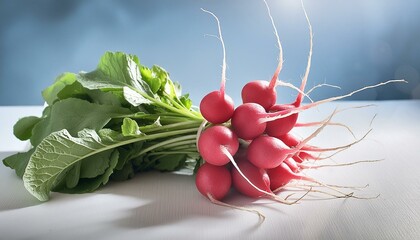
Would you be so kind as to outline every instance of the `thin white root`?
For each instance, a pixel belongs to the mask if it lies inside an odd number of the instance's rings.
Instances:
[[[354,196],[354,192],[346,193],[342,192],[336,188],[349,188],[351,187],[347,187],[335,185],[331,185],[325,184],[315,180],[303,179],[296,179],[292,181],[291,182],[301,182],[299,181],[308,182],[318,185],[319,187],[323,187],[335,192],[339,193],[341,195],[335,195],[333,196],[350,197],[358,198],[360,197]],[[289,181],[289,183],[278,188],[272,192],[277,193],[289,187],[301,188],[305,187],[309,187],[309,190],[305,195],[311,192],[320,191],[318,190],[313,190],[314,185],[298,184],[291,185],[291,184]],[[299,198],[300,201],[303,198]],[[329,195],[333,195],[332,193]]]
[[[207,196],[210,201],[215,204],[226,207],[236,209],[253,213],[257,214],[261,222],[264,222],[265,218],[266,218],[264,214],[259,211],[258,210],[244,207],[233,205],[226,203],[220,201],[216,199],[210,194],[208,192]]]
[[[341,194],[342,197],[347,198],[349,197],[359,199],[371,199],[369,198],[359,197],[354,195],[354,192],[346,193],[345,193],[337,189],[341,187],[334,187],[338,185],[330,185],[326,184],[316,181],[317,182],[312,182],[314,183],[331,190],[336,192],[340,194]],[[312,190],[312,187],[311,188]]]
[[[328,124],[333,116],[335,115],[336,111],[335,109],[332,114],[325,120],[323,122],[321,126],[308,137],[299,143],[294,149],[300,150],[303,146],[305,146],[308,142],[319,134]],[[295,154],[297,151],[294,153]]]
[[[322,121],[303,123],[297,123],[296,122],[295,127],[310,127],[316,125],[320,125],[324,123],[328,118]],[[375,106],[374,104],[367,104],[369,105],[354,106],[341,109],[337,110],[336,113],[336,114],[352,109],[364,108],[368,107]],[[356,137],[354,133],[349,126],[346,125],[342,123],[329,122],[328,125],[340,126],[346,128],[355,139]],[[371,122],[374,120],[372,118],[372,120]],[[373,124],[370,124],[370,125],[371,126]]]
[[[305,93],[308,95],[316,89],[321,87],[325,86],[333,88],[341,89],[341,87],[339,86],[329,84],[325,83],[321,84],[319,84],[313,87]]]
[[[343,149],[347,149],[356,144],[360,142],[366,138],[368,134],[373,130],[371,128],[364,136],[357,140],[351,143],[341,146],[329,148],[318,148],[308,149],[304,149],[305,152],[321,152],[334,151]]]
[[[300,186],[296,185],[294,186],[290,186],[290,187],[306,191],[308,190],[308,187],[310,187],[312,193],[319,193],[324,194],[330,196],[334,197],[333,198],[315,199],[307,199],[307,198],[304,200],[329,200],[339,198],[349,198],[360,199],[364,200],[375,199],[379,197],[380,195],[380,194],[370,197],[364,197],[356,196],[355,197],[354,192],[346,193],[339,193],[342,195],[337,195],[330,192],[324,191],[317,189],[313,189],[313,186],[309,186],[302,185]]]
[[[314,122],[300,123],[296,123],[294,127],[311,127],[316,125],[320,125],[323,124],[323,121],[317,121],[319,122]],[[354,133],[349,126],[346,125],[342,123],[330,122],[326,124],[332,126],[338,126],[346,128],[355,139],[356,137]]]
[[[369,126],[370,127],[372,127],[373,123],[373,122],[375,119],[377,115],[376,113],[371,120]]]
[[[226,75],[226,65],[227,67],[226,60],[226,51],[224,42],[221,29],[220,22],[217,16],[213,13],[209,11],[202,8],[201,9],[201,10],[213,16],[217,23],[218,29],[218,35],[220,36],[216,37],[220,40],[222,47],[223,54],[222,69],[222,76],[220,88],[220,93],[221,91],[223,97],[225,94]]]
[[[354,106],[343,108],[338,110],[338,112],[341,112],[353,109],[357,109],[371,107],[375,107],[378,105],[372,104],[365,104],[367,105]]]
[[[266,0],[263,0],[267,10],[274,32],[274,33],[276,37],[277,43],[279,50],[279,61],[274,74],[270,82],[269,86],[272,90],[275,87],[277,83],[278,77],[282,69],[283,63],[283,51],[282,47],[278,33],[277,29],[275,25],[274,20],[272,16],[270,8]]]
[[[343,151],[347,150],[349,148],[344,148],[340,149],[329,155],[321,157],[324,154],[321,152],[316,159],[316,161],[331,159],[331,161],[333,157],[338,154],[342,152]]]
[[[316,193],[321,193],[333,197],[331,198],[323,198],[323,200],[328,200],[340,198],[348,198],[353,197],[353,193],[350,193],[342,195],[338,195],[324,191],[316,189],[312,189],[311,192]],[[303,187],[296,186],[294,187],[303,190],[307,190],[307,188]],[[312,200],[310,199],[304,199],[307,200]],[[316,200],[321,200],[319,199],[318,199]]]
[[[301,3],[302,7],[309,30],[309,41],[310,45],[309,47],[309,51],[305,73],[302,79],[300,88],[302,92],[304,91],[308,78],[311,66],[311,63],[313,51],[313,32],[311,23],[308,16],[302,0],[301,1]],[[296,102],[299,106],[303,100],[303,95],[298,95]]]
[[[312,103],[313,101],[308,94],[304,92],[299,88],[290,83],[279,80],[278,80],[276,84],[276,86],[282,86],[290,88],[297,91],[299,93],[303,95],[308,98]]]
[[[324,187],[321,185],[309,184],[305,183],[305,184],[300,183],[296,183],[296,181],[294,181],[294,184],[290,183],[283,187],[288,188],[292,187],[290,188],[297,187],[295,188],[302,187],[306,187],[317,188]],[[369,184],[367,184],[363,186],[348,186],[342,185],[326,184],[327,186],[339,188],[348,189],[358,190],[367,188],[368,186],[369,188]]]
[[[321,100],[298,107],[295,108],[291,110],[286,110],[268,114],[269,115],[260,122],[264,122],[273,121],[282,118],[288,117],[289,116],[303,111],[317,106],[322,104],[338,100],[349,97],[359,92],[369,89],[378,87],[392,83],[396,83],[400,82],[407,83],[407,81],[406,81],[402,79],[398,80],[390,80],[373,85],[369,85],[344,95],[329,98]]]
[[[316,169],[326,167],[332,167],[349,166],[354,165],[362,163],[370,163],[382,161],[385,159],[377,159],[375,160],[363,160],[346,163],[329,164],[315,165],[311,165],[299,164],[298,166],[302,167],[305,169]]]
[[[344,98],[349,97],[357,93],[365,90],[374,88],[385,85],[390,83],[394,83],[401,82],[407,83],[408,82],[402,79],[398,79],[400,80],[390,80],[373,85],[369,85],[351,92],[347,94],[340,96],[333,97],[326,99],[318,101],[316,105],[317,105],[328,102],[339,100]]]

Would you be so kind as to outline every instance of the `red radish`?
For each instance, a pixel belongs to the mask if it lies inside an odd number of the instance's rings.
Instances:
[[[198,146],[200,154],[204,160],[211,164],[219,166],[226,164],[230,161],[234,167],[235,171],[255,190],[266,195],[271,197],[275,200],[287,204],[292,204],[296,203],[299,199],[293,202],[288,202],[281,199],[271,192],[268,192],[254,185],[242,172],[238,165],[234,160],[233,156],[237,151],[239,147],[239,143],[238,139],[234,133],[228,128],[224,126],[218,125],[209,128],[202,132],[198,140]],[[241,160],[239,164],[244,163],[249,163],[249,162]]]
[[[270,180],[265,169],[261,169],[256,167],[247,161],[241,161],[237,164],[233,161],[235,168],[232,168],[232,184],[236,190],[245,195],[254,198],[265,197],[269,197],[278,202],[290,205],[294,204],[301,200],[309,191],[294,201],[290,202],[283,199],[273,193],[270,189]]]
[[[300,149],[292,149],[290,148],[280,140],[274,137],[269,136],[265,135],[261,135],[253,140],[248,147],[247,156],[248,160],[257,167],[265,169],[275,168],[287,158],[295,154]]]
[[[296,173],[302,171],[300,170],[308,168],[307,166],[295,161],[293,158],[288,158],[284,160],[284,162],[292,171]]]
[[[225,154],[224,148],[230,155],[234,155],[237,151],[239,147],[239,142],[237,137],[235,133],[227,127],[220,125],[215,125],[217,126],[212,126],[204,130],[201,134],[198,140],[198,146],[199,152],[205,161],[212,164],[217,166],[221,166],[227,164],[231,159]]]
[[[234,108],[234,104],[232,98],[225,94],[223,90],[216,90],[218,91],[213,91],[208,94],[201,100],[200,105],[200,111],[204,118],[209,122],[215,124],[220,124],[225,122],[229,120],[233,114]]]
[[[208,13],[212,15],[215,19],[218,27],[219,39],[222,45],[223,54],[222,75],[220,90],[215,91],[211,92],[204,97],[203,98],[200,103],[200,111],[204,118],[209,122],[215,124],[219,124],[223,123],[227,121],[232,117],[234,110],[234,103],[231,97],[230,97],[225,93],[226,75],[226,52],[221,30],[220,22],[216,15],[206,10],[202,9],[203,11]]]
[[[223,166],[215,166],[208,163],[204,163],[198,170],[196,174],[196,186],[199,192],[207,198],[213,203],[219,205],[227,207],[255,213],[264,221],[265,217],[262,213],[257,210],[252,209],[233,205],[219,201],[224,198],[229,192],[231,188],[232,182],[231,172],[227,168]]]
[[[335,112],[335,110],[329,117],[328,119],[324,121],[323,125],[313,132],[309,137],[302,141],[297,145],[293,148],[290,148],[279,139],[277,138],[265,135],[261,135],[253,140],[248,147],[247,156],[248,159],[251,163],[260,168],[266,168],[264,169],[274,168],[278,166],[286,159],[293,156],[300,151],[302,147],[306,145],[308,141],[317,136],[323,129],[331,119]]]
[[[313,179],[302,174],[296,173],[294,173],[286,163],[281,163],[278,167],[271,169],[266,170],[268,175],[269,175],[270,181],[270,189],[274,191],[284,186],[293,180],[303,180],[311,182],[318,183],[317,181]]]
[[[267,124],[265,122],[261,122],[261,118],[263,118],[266,114],[265,109],[260,105],[256,103],[244,103],[239,106],[235,109],[234,113],[231,119],[231,123],[234,130],[238,137],[247,140],[251,140],[259,136],[264,133]]]
[[[287,133],[278,137],[281,140],[287,145],[290,147],[294,147],[298,145],[301,141],[301,139],[291,132],[290,132],[288,133]]]
[[[278,137],[279,137],[289,132],[296,124],[298,118],[298,114],[296,113],[284,118],[281,118],[273,121],[267,122],[266,131],[267,134],[271,136]],[[296,106],[292,104],[277,104],[273,106],[272,106],[269,111],[272,112],[276,112],[285,111],[296,108]]]
[[[275,85],[271,85],[269,82],[262,80],[256,80],[247,83],[242,89],[241,94],[242,99],[243,103],[257,103],[263,107],[267,111],[276,103],[277,93],[275,89]],[[277,78],[273,78],[275,82]]]
[[[226,167],[222,166],[217,166],[207,163],[203,163],[205,164],[201,165],[196,174],[196,186],[200,193],[209,199],[209,195],[216,200],[220,200],[224,198],[228,193],[231,187],[232,182],[231,175],[230,171]]]
[[[251,182],[258,188],[256,188],[249,183],[236,168],[232,168],[232,183],[235,189],[239,192],[249,197],[256,198],[272,194],[270,187],[270,181],[269,177],[267,173],[264,169],[260,169],[256,167],[247,161],[238,161],[238,167],[247,178]]]

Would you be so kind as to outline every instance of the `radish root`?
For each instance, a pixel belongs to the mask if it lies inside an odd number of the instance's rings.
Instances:
[[[223,54],[222,67],[222,77],[221,81],[220,92],[223,98],[225,95],[226,76],[226,68],[227,64],[226,63],[226,51],[224,42],[221,30],[221,27],[220,22],[217,16],[213,13],[209,11],[202,8],[201,9],[202,11],[207,13],[213,16],[217,23],[218,31],[218,38],[216,35],[215,37],[220,40],[222,47]]]
[[[316,169],[326,167],[334,167],[349,166],[358,164],[363,163],[370,163],[382,161],[385,159],[378,159],[376,160],[363,160],[346,163],[329,164],[315,165],[307,165],[300,163],[297,165],[301,168],[306,169]]]
[[[273,27],[274,33],[276,37],[277,43],[279,50],[279,58],[278,65],[272,78],[270,82],[269,87],[271,89],[275,88],[278,82],[278,77],[282,69],[283,63],[283,51],[282,47],[278,33],[277,29],[275,25],[274,20],[272,16],[270,8],[266,0],[263,0],[267,10],[271,23],[272,27]]]
[[[326,86],[329,87],[334,88],[341,89],[341,87],[336,85],[326,84],[328,83],[322,83],[324,84],[320,84],[316,85],[306,92],[307,96],[308,95],[316,89],[322,87]]]
[[[347,193],[343,193],[340,195],[339,195],[329,192],[317,189],[313,189],[312,185],[310,188],[304,185],[300,186],[291,186],[299,190],[308,191],[306,190],[310,189],[312,193],[319,193],[333,197],[331,198],[321,198],[323,199],[317,198],[313,198],[311,199],[305,198],[305,200],[330,200],[340,198],[352,198],[362,200],[369,200],[378,198],[380,195],[380,194],[370,197],[366,197],[356,196],[355,197],[354,192]],[[287,188],[287,186],[283,187],[286,188]],[[281,190],[285,190],[283,189],[278,189]],[[288,199],[291,197],[287,198]]]
[[[369,89],[374,88],[392,83],[398,83],[400,82],[407,83],[407,81],[402,79],[398,80],[390,80],[373,85],[369,85],[351,92],[347,94],[339,96],[329,98],[325,99],[295,108],[290,110],[290,109],[285,110],[277,112],[269,113],[267,113],[267,117],[262,119],[261,122],[266,122],[273,121],[278,119],[287,117],[296,113],[298,113],[311,108],[315,107],[324,103],[326,103],[338,100],[349,97],[359,92]]]
[[[214,198],[211,194],[207,194],[208,199],[213,203],[222,206],[227,207],[244,211],[246,211],[257,214],[261,222],[264,222],[265,218],[266,218],[264,214],[259,211],[258,210],[244,207],[233,205],[223,202],[220,201]]]

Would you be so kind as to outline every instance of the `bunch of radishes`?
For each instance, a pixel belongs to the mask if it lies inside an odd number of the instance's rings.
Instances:
[[[226,65],[225,48],[218,19],[213,13],[203,10],[212,15],[216,19],[223,51],[222,77],[220,90],[211,92],[204,97],[200,104],[200,110],[206,121],[197,136],[197,144],[198,150],[205,162],[198,170],[196,174],[196,186],[201,193],[215,203],[226,205],[220,201],[227,195],[232,188],[249,197],[257,198],[265,196],[286,204],[296,203],[279,197],[276,192],[294,179],[299,179],[321,184],[315,180],[300,173],[307,166],[301,162],[310,159],[315,161],[319,158],[312,153],[346,148],[351,145],[327,149],[323,149],[308,145],[308,141],[314,138],[327,125],[332,124],[330,120],[335,113],[331,114],[325,121],[310,123],[305,125],[319,125],[319,128],[304,140],[298,138],[290,131],[295,127],[300,126],[297,121],[300,112],[318,105],[347,97],[365,89],[371,88],[400,80],[392,80],[372,86],[368,86],[345,95],[326,99],[302,105],[303,98],[307,96],[304,92],[310,69],[312,53],[312,28],[304,8],[304,13],[309,27],[310,39],[309,53],[306,70],[299,89],[277,79],[282,68],[283,58],[282,49],[279,38],[268,4],[264,0],[274,31],[279,49],[279,63],[270,82],[261,80],[251,81],[242,88],[242,104],[235,108],[232,98],[225,93],[225,83]],[[279,85],[288,86],[297,90],[298,94],[295,101],[290,104],[278,104],[276,89]],[[351,194],[344,194],[340,196],[351,196]]]

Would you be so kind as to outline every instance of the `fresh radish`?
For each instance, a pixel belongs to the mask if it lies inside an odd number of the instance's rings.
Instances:
[[[239,147],[239,143],[238,138],[234,132],[227,127],[220,125],[215,125],[217,126],[212,126],[204,130],[200,135],[198,142],[198,149],[200,154],[205,161],[212,164],[217,166],[221,166],[227,164],[230,160],[226,153],[223,149],[225,149],[230,155],[234,155],[237,151]]]
[[[293,129],[296,124],[298,118],[298,114],[296,113],[287,117],[278,119],[276,120],[267,122],[266,131],[267,134],[271,136],[278,137],[279,137],[287,133],[292,129]],[[292,104],[277,104],[273,106],[272,106],[269,111],[272,112],[278,112],[290,110],[296,108],[296,106]]]
[[[275,85],[271,85],[269,82],[262,80],[257,80],[249,82],[247,84],[243,86],[241,93],[242,101],[244,103],[257,103],[263,107],[266,111],[268,110],[276,103],[277,93],[275,89]]]
[[[293,148],[290,148],[279,139],[278,138],[266,135],[261,135],[253,140],[248,146],[247,157],[250,162],[256,166],[260,168],[266,168],[264,169],[274,168],[278,166],[286,159],[293,156],[300,151],[302,147],[306,145],[308,141],[317,136],[323,129],[328,123],[334,115],[335,111],[324,122],[322,126],[315,131],[308,137]]]
[[[206,197],[210,199],[209,195],[216,200],[220,200],[224,198],[228,193],[231,187],[232,182],[231,178],[231,174],[229,170],[224,166],[216,166],[208,163],[204,163],[198,170],[196,174],[196,186],[200,193]]]
[[[241,161],[231,170],[232,174],[232,184],[236,190],[246,196],[254,198],[267,197],[284,204],[291,205],[296,203],[305,197],[309,191],[307,192],[299,198],[293,201],[287,201],[281,198],[272,192],[270,188],[270,180],[268,175],[265,169],[258,168],[249,162],[247,161]]]
[[[292,149],[290,148],[280,140],[274,137],[269,136],[265,135],[261,135],[253,140],[250,144],[248,148],[247,155],[248,160],[257,167],[265,169],[275,168],[287,158],[295,154],[300,149]]]
[[[292,172],[297,173],[301,171],[303,169],[309,168],[306,166],[308,165],[304,165],[300,163],[295,161],[294,159],[289,157],[290,158],[288,158],[283,161],[292,171]]]
[[[293,180],[303,180],[311,182],[318,183],[317,181],[311,178],[299,173],[294,173],[286,163],[281,163],[278,167],[270,169],[267,170],[267,173],[270,179],[270,189],[273,191],[278,189],[284,186]]]
[[[215,124],[219,124],[223,123],[227,121],[232,117],[234,110],[234,103],[231,97],[225,93],[226,77],[226,52],[221,30],[220,22],[216,15],[206,10],[202,9],[203,11],[212,15],[215,19],[217,23],[218,29],[219,39],[222,45],[223,54],[222,75],[221,84],[219,90],[213,91],[203,97],[200,103],[200,111],[204,118],[209,122]]]
[[[309,160],[316,160],[327,159],[321,153],[329,151],[341,151],[362,140],[367,134],[362,138],[350,144],[337,147],[323,148],[307,144],[310,140],[317,136],[327,125],[334,125],[346,127],[354,135],[350,128],[343,124],[330,122],[336,110],[326,119],[322,121],[305,123],[297,123],[298,117],[301,112],[328,102],[339,100],[353,95],[361,91],[394,82],[406,82],[402,80],[391,80],[371,86],[367,86],[344,95],[329,98],[314,102],[308,95],[312,88],[308,93],[304,93],[311,66],[313,43],[312,27],[302,2],[304,14],[309,27],[310,43],[306,69],[299,88],[277,80],[283,66],[283,51],[270,9],[266,1],[264,0],[276,37],[279,50],[279,62],[270,82],[261,80],[252,81],[244,86],[241,93],[243,103],[235,109],[232,99],[225,94],[226,73],[226,55],[219,20],[213,13],[203,10],[213,16],[217,21],[219,33],[219,39],[222,43],[223,55],[222,77],[220,90],[211,92],[203,98],[200,104],[200,110],[205,120],[197,132],[197,147],[200,154],[206,163],[203,171],[213,172],[206,169],[210,166],[225,172],[230,170],[231,183],[238,192],[253,198],[267,197],[286,204],[294,204],[312,190],[312,185],[305,195],[293,202],[286,201],[289,196],[283,199],[273,193],[287,185],[292,180],[302,180],[313,183],[323,187],[332,188],[337,186],[323,184],[310,177],[305,176],[301,171],[308,168],[316,168],[329,165],[310,166],[301,162]],[[276,86],[288,86],[298,90],[298,94],[294,102],[287,104],[276,104],[277,99]],[[292,134],[291,130],[296,127],[310,127],[319,126],[311,135],[302,140]],[[226,195],[210,193],[214,189],[205,189],[199,191],[213,202],[222,205],[230,205],[218,201]],[[347,194],[333,188],[333,190],[343,195],[337,197],[351,197],[353,193]],[[311,102],[305,105],[301,104],[306,95]],[[213,124],[206,129],[207,121]],[[223,188],[222,193],[230,191]],[[309,185],[301,185],[305,188]],[[230,161],[232,165],[227,165]]]
[[[254,198],[258,198],[263,196],[272,194],[270,187],[270,180],[266,170],[258,168],[247,161],[241,161],[237,163],[239,168],[249,181],[257,187],[252,186],[242,175],[236,168],[232,168],[232,183],[235,189],[239,192],[247,196]]]
[[[214,91],[208,94],[201,100],[200,105],[200,111],[204,118],[209,122],[215,124],[220,124],[225,122],[229,120],[233,114],[234,108],[234,104],[232,98],[225,94],[223,89],[222,90]]]
[[[224,166],[215,166],[209,163],[205,163],[201,165],[196,174],[196,181],[195,179],[196,186],[199,192],[213,203],[219,205],[227,207],[255,213],[264,221],[265,217],[262,213],[257,210],[239,206],[228,204],[220,201],[229,193],[231,188],[232,182],[231,172]]]
[[[233,129],[239,138],[247,140],[251,140],[259,136],[264,133],[267,124],[265,122],[261,122],[261,120],[266,114],[265,109],[260,105],[256,103],[245,103],[240,105],[236,108],[232,117],[231,122]]]

